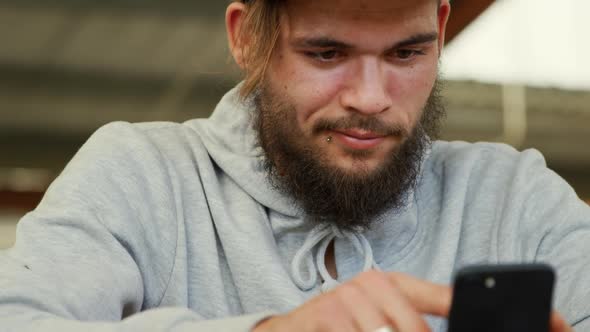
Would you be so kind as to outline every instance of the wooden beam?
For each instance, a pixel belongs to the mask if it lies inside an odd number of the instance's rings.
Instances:
[[[44,194],[43,192],[18,192],[6,190],[0,190],[0,209],[11,210],[16,210],[26,212],[30,211],[36,208],[36,207],[41,200]]]
[[[492,4],[495,0],[455,0],[451,2],[451,15],[447,26],[446,37],[447,42],[451,41],[472,22]]]

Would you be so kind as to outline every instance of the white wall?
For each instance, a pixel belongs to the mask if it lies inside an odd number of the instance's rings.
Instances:
[[[443,76],[449,79],[483,81],[500,83],[504,82],[521,83],[536,86],[548,86],[572,89],[590,89],[590,46],[588,35],[590,28],[590,21],[587,16],[590,11],[590,0],[503,0],[497,1],[448,45],[443,53]]]
[[[0,249],[5,249],[10,247],[14,244],[15,236],[16,225],[18,221],[22,216],[22,213],[12,212],[0,211]]]

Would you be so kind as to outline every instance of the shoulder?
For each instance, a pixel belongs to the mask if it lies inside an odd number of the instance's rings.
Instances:
[[[119,121],[109,123],[101,127],[91,135],[89,142],[93,142],[110,141],[116,137],[121,144],[132,143],[137,143],[141,142],[159,145],[163,145],[174,142],[184,142],[188,140],[198,140],[198,136],[195,133],[194,129],[182,123],[170,122],[153,122],[133,123]]]
[[[547,167],[544,157],[540,152],[534,149],[519,151],[505,144],[491,143],[474,143],[437,141],[433,146],[431,152],[424,165],[422,185],[428,191],[438,192],[446,198],[455,201],[460,201],[471,206],[479,204],[492,204],[497,207],[505,206],[510,201],[523,203],[534,197],[538,201],[544,201],[558,192],[570,192],[574,190],[561,177]],[[551,195],[539,196],[551,190]]]
[[[198,150],[203,148],[200,138],[194,129],[184,124],[171,122],[155,122],[133,123],[119,121],[109,123],[101,127],[93,133],[77,154],[78,158],[88,154],[95,158],[105,157],[109,159],[120,160],[126,160],[138,158],[150,158],[165,159],[188,158]]]
[[[144,194],[158,189],[160,194],[171,194],[172,185],[189,177],[199,177],[194,170],[198,163],[207,164],[207,154],[194,131],[186,128],[183,124],[161,122],[143,123],[112,122],[96,130],[72,158],[50,189],[55,189],[79,192],[82,187],[84,192],[91,193],[101,192],[108,196],[115,190],[126,192],[127,197],[137,197],[139,202]]]
[[[459,197],[468,205],[474,207],[480,204],[486,205],[493,205],[498,212],[504,209],[523,211],[529,210],[529,215],[534,215],[546,208],[558,206],[578,205],[582,202],[577,196],[573,188],[560,176],[548,167],[542,154],[534,149],[519,151],[505,144],[487,143],[441,142],[435,143],[424,170],[427,188],[436,189],[455,199]]]
[[[428,170],[438,176],[448,176],[453,174],[483,176],[506,177],[512,177],[520,173],[526,168],[529,172],[533,169],[542,170],[547,168],[545,160],[543,156],[538,150],[530,149],[519,151],[506,144],[481,142],[477,143],[470,143],[458,141],[452,142],[438,141],[433,144],[432,150],[427,163]]]
[[[527,149],[523,151],[519,151],[509,145],[501,143],[479,142],[475,143],[471,143],[460,141],[436,141],[433,145],[431,156],[438,166],[460,163],[468,160],[473,162],[473,166],[483,163],[493,162],[494,164],[507,166],[516,164],[516,163],[529,160],[534,160],[545,165],[544,157],[537,149]]]

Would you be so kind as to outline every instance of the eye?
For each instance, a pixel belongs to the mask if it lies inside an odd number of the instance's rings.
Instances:
[[[408,60],[416,56],[420,55],[424,55],[424,52],[423,52],[419,50],[409,49],[400,49],[395,51],[395,56],[399,59],[404,60]]]
[[[323,62],[330,62],[334,61],[339,58],[342,54],[340,51],[336,50],[325,50],[327,51],[315,52],[306,52],[306,55],[316,60]]]

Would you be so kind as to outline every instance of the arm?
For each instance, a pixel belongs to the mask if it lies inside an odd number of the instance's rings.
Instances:
[[[113,124],[101,129],[89,140],[50,188],[37,209],[24,217],[18,225],[16,246],[0,255],[0,331],[122,331],[205,331],[218,330],[247,331],[266,314],[205,322],[200,315],[187,309],[176,308],[145,310],[158,307],[168,284],[175,258],[177,222],[174,197],[171,193],[174,179],[169,176],[165,159],[137,129],[125,124]]]
[[[523,181],[514,185],[520,186],[525,196],[521,211],[523,211],[522,218],[525,222],[522,229],[524,241],[523,248],[527,250],[534,250],[534,260],[540,262],[547,262],[556,268],[557,278],[554,306],[564,317],[568,324],[573,326],[577,330],[584,331],[590,323],[590,301],[590,269],[590,207],[578,197],[569,184],[551,170],[547,168],[542,157],[536,152],[528,151],[520,169]]]

